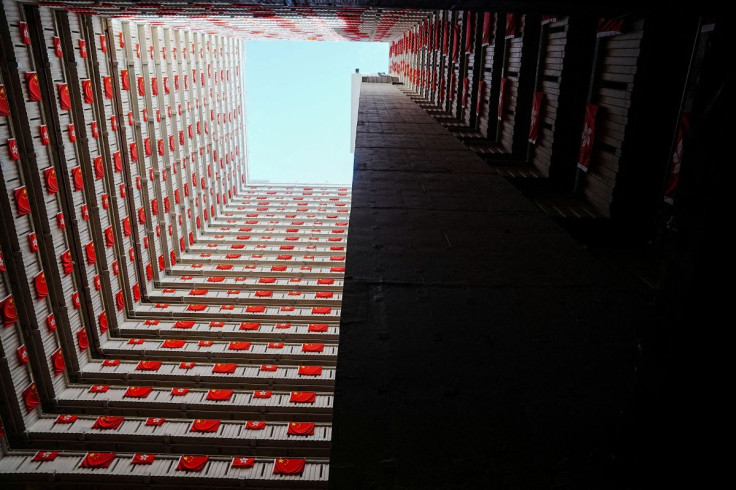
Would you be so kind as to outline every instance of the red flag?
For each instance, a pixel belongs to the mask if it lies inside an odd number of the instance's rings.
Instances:
[[[105,393],[110,390],[108,385],[92,385],[89,390],[88,392],[91,393]]]
[[[101,34],[99,38],[100,42],[100,48],[103,53],[106,53],[107,51],[107,39],[105,34]]]
[[[318,376],[322,374],[322,366],[299,366],[298,373],[299,375],[314,376]]]
[[[111,99],[113,98],[113,90],[111,78],[110,76],[105,76],[104,78],[103,76],[103,81],[104,93],[106,98]]]
[[[48,296],[48,290],[44,272],[40,272],[34,276],[34,286],[36,293],[37,299],[40,300]]]
[[[120,365],[120,360],[116,359],[106,359],[102,361],[102,366],[113,367]]]
[[[221,422],[220,420],[194,419],[190,428],[190,432],[205,432],[210,433],[217,432],[220,426]]]
[[[86,332],[86,328],[81,328],[77,333],[77,335],[78,345],[81,351],[83,351],[89,347],[89,343],[88,338]]]
[[[290,396],[290,402],[295,403],[314,403],[316,400],[316,392],[292,392]]]
[[[183,396],[189,393],[189,388],[172,388],[171,392],[171,396]]]
[[[128,237],[131,236],[132,231],[131,229],[130,218],[127,216],[121,220],[124,236]]]
[[[124,397],[137,398],[145,398],[149,396],[153,389],[152,387],[146,387],[132,386],[127,388],[126,392],[124,393]]]
[[[326,324],[310,324],[308,328],[309,333],[310,332],[327,332],[328,330],[328,325]]]
[[[203,304],[189,304],[187,308],[187,310],[192,311],[201,311],[205,310],[208,306],[209,305]]]
[[[251,346],[251,342],[239,341],[231,341],[228,346],[229,351],[230,350],[249,350]]]
[[[172,339],[167,339],[162,343],[162,347],[165,348],[180,348],[184,346],[185,345],[185,341],[184,340]]]
[[[488,45],[486,44],[490,44],[493,19],[493,12],[483,12],[483,24],[482,43]]]
[[[0,303],[0,312],[2,316],[3,322],[6,327],[13,325],[18,319],[17,311],[15,303],[12,295],[7,295]]]
[[[162,365],[162,361],[143,360],[145,361],[140,361],[136,367],[136,370],[141,371],[158,371]]]
[[[312,310],[312,314],[330,314],[332,310],[332,308],[328,307],[313,307]]]
[[[64,217],[62,212],[60,212],[56,214],[56,216],[57,224],[60,229],[65,229],[65,224]]]
[[[68,87],[66,83],[60,83],[56,86],[58,87],[58,91],[60,107],[63,110],[71,110],[71,103],[69,91]],[[39,101],[40,99],[40,93],[39,95]]]
[[[19,216],[25,215],[30,213],[31,211],[27,190],[25,186],[23,186],[18,188],[14,189],[14,195],[16,203],[17,210]]]
[[[664,201],[669,204],[673,204],[676,190],[679,180],[679,176],[681,165],[685,140],[690,136],[690,113],[682,113],[678,129],[677,136],[674,150],[671,159],[667,183],[665,190]]]
[[[51,167],[44,170],[44,177],[48,194],[52,195],[58,192],[58,184],[55,169]]]
[[[140,464],[149,465],[153,463],[155,459],[155,454],[139,453],[135,453],[131,460],[131,464],[135,465]]]
[[[86,454],[82,461],[80,465],[81,468],[108,468],[112,463],[116,457],[116,453],[101,453],[91,452]]]
[[[28,91],[29,101],[41,101],[41,95],[40,86],[38,78],[38,74],[35,72],[26,72],[25,77],[27,84]],[[65,83],[63,87],[66,87]]]
[[[143,77],[138,77],[137,83],[138,85],[138,92],[141,97],[145,96],[145,83]]]
[[[82,87],[83,99],[85,103],[92,104],[94,101],[93,91],[92,87],[91,80],[87,79],[82,81]]]
[[[103,160],[101,156],[98,156],[93,159],[93,166],[95,174],[95,178],[98,180],[103,178],[104,176],[104,171]]]
[[[237,364],[223,363],[215,363],[211,372],[216,373],[224,373],[229,374],[234,373],[237,367]]]
[[[266,399],[271,398],[272,394],[272,391],[260,390],[254,392],[253,397],[253,398]]]
[[[128,70],[121,70],[121,89],[127,91],[129,90],[130,86],[128,74]]]
[[[66,368],[64,358],[61,349],[57,349],[51,356],[51,360],[55,375],[61,374]]]
[[[300,435],[307,436],[314,435],[315,423],[301,422],[293,422],[289,424],[287,434],[290,435]]]
[[[92,427],[93,429],[106,430],[117,430],[125,419],[123,416],[99,416],[95,422]]]
[[[73,182],[75,191],[81,191],[84,187],[84,183],[82,171],[80,166],[76,166],[71,169],[72,177]]]
[[[273,349],[281,349],[284,347],[284,343],[282,342],[271,342],[268,344],[268,348]]]
[[[55,55],[59,58],[63,58],[63,53],[61,43],[61,41],[59,37],[53,36],[55,37],[52,37],[54,48]]]
[[[498,106],[498,120],[503,120],[503,115],[505,99],[505,90],[508,83],[508,79],[503,77],[500,81],[499,99]]]
[[[87,56],[86,41],[81,39],[79,41],[78,39],[78,44],[81,58],[87,58]]]
[[[32,412],[34,409],[40,405],[40,401],[38,393],[36,389],[35,383],[31,383],[28,387],[23,390],[22,394],[25,406],[28,413]]]
[[[117,310],[122,311],[125,307],[125,300],[123,291],[122,290],[117,292],[115,297]]]
[[[71,424],[75,422],[78,418],[78,416],[77,415],[67,414],[62,414],[57,417],[55,421],[56,424]]]
[[[305,467],[306,461],[305,459],[294,459],[278,458],[275,460],[273,473],[283,475],[301,475],[303,472]]]
[[[306,343],[302,345],[302,351],[305,352],[322,352],[324,348],[324,344],[312,343]]]
[[[605,37],[617,35],[622,34],[624,18],[612,19],[600,18],[598,24],[598,28],[597,37]]]
[[[9,157],[12,160],[19,160],[20,156],[18,148],[16,139],[14,138],[9,138],[7,141]]]
[[[27,24],[28,23],[20,21],[19,24],[20,31],[21,43],[25,45],[31,45],[31,40]]]
[[[0,85],[0,116],[6,117],[10,115],[9,102],[8,104],[7,94],[4,85]]]
[[[557,15],[552,15],[546,14],[548,15],[542,15],[541,21],[541,25],[544,25],[556,22],[557,20]]]
[[[129,150],[131,161],[136,162],[138,158],[137,144],[134,142],[130,144],[129,149]]]
[[[87,261],[88,265],[92,265],[96,263],[96,254],[94,246],[94,244],[91,240],[89,243],[85,245],[85,249]]]
[[[54,461],[58,457],[59,451],[38,451],[34,456],[31,461],[35,462],[39,462]]]
[[[50,144],[50,139],[47,126],[45,125],[41,125],[40,127],[39,125],[39,130],[41,142],[43,146],[46,146]]]
[[[246,424],[246,429],[249,430],[264,430],[266,427],[266,422],[264,421],[247,421]]]
[[[516,37],[517,33],[518,25],[518,21],[517,14],[513,13],[507,13],[506,18],[506,26],[505,39],[512,39]]]
[[[180,457],[177,467],[177,470],[181,471],[200,472],[204,469],[210,457],[206,456],[187,455]]]
[[[593,104],[588,104],[586,107],[586,111],[581,140],[577,167],[584,172],[587,172],[590,162],[595,135],[596,116],[598,110],[598,106]]]
[[[255,458],[251,457],[250,458],[246,457],[234,457],[231,464],[232,468],[252,468],[255,462]]]
[[[206,397],[207,400],[219,401],[222,400],[230,400],[233,394],[233,390],[227,389],[210,389]]]
[[[109,248],[114,246],[115,241],[114,234],[112,226],[108,226],[104,231],[106,246]]]
[[[26,345],[22,345],[17,349],[16,353],[17,353],[18,360],[21,365],[26,363],[29,361],[29,357],[27,351]]]
[[[145,423],[146,426],[162,426],[166,420],[165,418],[152,417],[147,419]]]
[[[540,91],[534,93],[533,100],[533,104],[532,108],[531,117],[529,137],[529,143],[535,144],[537,140],[538,136],[538,129],[539,113],[541,109],[541,103],[544,96],[544,92]]]

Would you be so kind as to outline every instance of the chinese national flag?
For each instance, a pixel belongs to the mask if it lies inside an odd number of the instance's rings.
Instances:
[[[207,433],[217,432],[221,423],[221,420],[195,419],[191,425],[190,432],[209,432]]]
[[[186,344],[184,340],[174,339],[167,339],[162,343],[162,347],[165,348],[175,348],[177,349],[182,347]]]
[[[62,414],[64,415],[60,415],[56,418],[55,423],[60,424],[71,424],[75,422],[78,418],[78,416],[77,415],[67,414]]]
[[[86,328],[83,328],[77,332],[77,336],[79,348],[83,351],[89,347],[88,337],[87,336],[86,332]]]
[[[87,260],[88,265],[92,265],[96,263],[96,253],[95,251],[94,244],[91,240],[89,243],[85,245],[85,249]]]
[[[44,272],[40,272],[34,276],[34,286],[38,300],[45,298],[49,295],[48,290]]]
[[[206,397],[207,400],[219,401],[226,400],[230,400],[233,394],[233,390],[227,389],[210,389]]]
[[[35,383],[31,383],[22,393],[24,404],[28,413],[32,412],[34,409],[40,405],[40,401],[38,393],[36,387]]]
[[[10,116],[9,102],[8,104],[7,94],[4,85],[0,85],[0,116],[5,117]]]
[[[246,312],[251,313],[261,313],[265,311],[265,306],[255,306],[251,305],[246,307]]]
[[[130,84],[127,70],[121,70],[121,89],[126,91],[130,89]]]
[[[252,322],[243,322],[242,324],[241,322],[239,329],[242,330],[258,330],[260,327],[260,323]]]
[[[111,78],[110,76],[104,76],[103,79],[104,93],[106,98],[111,99],[113,98],[113,90]]]
[[[38,451],[34,456],[31,461],[35,462],[39,462],[54,461],[58,457],[59,451]]]
[[[328,325],[326,324],[310,324],[308,330],[310,332],[327,332],[328,330]]]
[[[95,174],[95,178],[98,180],[103,178],[104,176],[104,171],[103,160],[101,156],[98,156],[93,159],[93,166]]]
[[[118,291],[115,298],[116,302],[116,306],[118,311],[122,311],[125,307],[125,300],[124,296],[123,291]]]
[[[233,341],[229,343],[228,348],[230,350],[249,350],[251,346],[251,342],[237,341]]]
[[[113,152],[113,157],[114,171],[120,173],[118,172],[122,172],[123,166],[122,158],[120,152],[115,152],[114,154]]]
[[[316,392],[292,392],[290,398],[290,402],[295,403],[314,403],[316,400]]]
[[[155,454],[140,453],[136,453],[131,460],[131,464],[140,464],[149,465],[153,463],[155,459]]]
[[[80,465],[81,468],[108,468],[114,460],[116,456],[116,453],[99,453],[91,452],[86,454]]]
[[[200,472],[204,469],[210,457],[206,456],[187,455],[180,458],[177,466],[177,470],[181,471]]]
[[[223,373],[230,374],[235,372],[237,365],[238,364],[218,363],[213,366],[212,373]]]
[[[38,74],[35,72],[26,72],[25,77],[27,84],[28,89],[29,101],[41,101],[40,83],[39,85]]]
[[[7,297],[0,302],[0,313],[1,313],[3,322],[6,327],[13,325],[18,319],[17,311],[15,303],[12,295],[8,295]]]
[[[306,459],[292,459],[278,458],[275,460],[273,473],[283,475],[300,475],[303,473],[306,462]]]
[[[306,343],[302,345],[302,351],[305,352],[322,352],[324,349],[324,344],[308,343]]]
[[[144,371],[157,371],[161,367],[162,363],[161,361],[140,361],[137,366],[135,370]]]
[[[127,237],[131,236],[132,231],[131,229],[130,218],[126,215],[121,221],[124,234]]]
[[[74,268],[74,263],[73,263],[70,251],[66,250],[61,256],[61,264],[65,275],[70,275]]]
[[[201,304],[189,304],[187,308],[187,310],[192,311],[201,311],[205,310],[208,306],[209,305]]]
[[[195,321],[189,321],[179,320],[174,323],[173,328],[185,329],[189,329],[193,327],[195,323]]]
[[[305,436],[314,435],[315,425],[314,423],[302,422],[293,422],[289,424],[287,435],[303,435]]]
[[[145,83],[143,77],[138,77],[137,83],[138,87],[138,92],[141,97],[145,96]]]
[[[264,430],[266,427],[266,422],[264,421],[247,421],[246,424],[246,429],[249,430]]]
[[[93,429],[108,430],[117,430],[120,426],[124,420],[124,416],[99,416],[95,422],[92,427]]]
[[[61,374],[66,368],[62,351],[59,349],[52,354],[51,359],[54,372],[57,375]]]
[[[313,307],[312,310],[312,314],[330,314],[332,310],[330,307]]]
[[[299,366],[298,373],[300,375],[314,376],[318,376],[322,374],[322,366]]]
[[[231,466],[234,468],[252,468],[255,462],[255,458],[251,457],[250,458],[246,457],[234,457]]]
[[[58,91],[60,107],[63,110],[71,110],[71,104],[70,95],[68,87],[66,83],[59,83],[58,86]]]
[[[94,100],[93,95],[93,91],[92,87],[91,80],[82,80],[82,90],[84,101],[85,103],[92,104]]]
[[[55,169],[51,167],[44,170],[44,179],[46,184],[47,192],[50,196],[58,192],[58,184]]]
[[[84,182],[81,167],[77,166],[71,169],[73,182],[75,191],[79,191],[83,190],[84,186]]]
[[[14,195],[16,203],[18,214],[20,216],[29,214],[31,211],[30,204],[26,187],[24,186],[14,189]]]
[[[137,398],[145,398],[152,392],[153,388],[151,387],[146,387],[132,386],[127,388],[126,392],[124,393],[124,397]]]
[[[104,334],[108,330],[109,326],[107,315],[105,311],[104,311],[98,316],[98,320],[100,329],[100,333]]]
[[[138,158],[137,144],[134,142],[130,144],[129,149],[129,150],[131,161],[136,162]]]

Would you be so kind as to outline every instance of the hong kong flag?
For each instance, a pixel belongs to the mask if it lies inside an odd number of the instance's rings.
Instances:
[[[205,467],[209,459],[208,456],[187,455],[185,456],[181,456],[177,466],[177,470],[182,471],[197,472],[201,472]]]
[[[266,427],[266,422],[264,421],[247,421],[246,424],[246,429],[249,430],[264,430]]]
[[[213,366],[212,373],[221,373],[230,374],[235,372],[237,364],[222,363],[218,363]]]
[[[92,385],[89,390],[89,393],[105,393],[110,390],[108,385]]]
[[[44,272],[40,272],[34,276],[34,286],[36,293],[37,299],[40,300],[47,297],[49,294]]]
[[[192,362],[182,362],[179,364],[179,368],[187,370],[192,368],[195,367],[196,363]]]
[[[41,462],[54,461],[58,457],[59,451],[38,451],[34,456],[31,461],[36,462]]]
[[[220,426],[221,421],[219,420],[195,419],[190,428],[190,432],[205,432],[210,433],[217,432]]]
[[[84,186],[84,182],[81,167],[77,166],[71,169],[72,177],[73,182],[75,191],[79,191],[83,190]]]
[[[29,357],[27,351],[27,349],[25,345],[21,345],[16,351],[19,363],[21,364],[25,364],[29,361]]]
[[[227,389],[210,389],[206,397],[207,400],[218,401],[223,401],[230,400],[233,394],[233,390]]]
[[[31,44],[30,34],[29,31],[28,26],[26,22],[19,22],[21,40],[22,44],[29,45]]]
[[[252,468],[255,462],[255,458],[251,457],[250,458],[246,457],[234,457],[231,464],[232,468]]]
[[[165,423],[166,419],[165,418],[151,417],[146,420],[145,425],[148,426],[161,426]]]
[[[314,403],[316,400],[316,392],[292,392],[290,396],[290,402],[295,403]]]
[[[44,170],[44,179],[46,184],[47,192],[50,196],[58,192],[58,184],[55,169],[51,167]]]
[[[167,339],[162,343],[162,347],[165,348],[173,348],[177,349],[183,347],[185,344],[185,340],[173,339]]]
[[[289,424],[287,435],[294,435],[309,436],[314,435],[315,427],[315,423],[301,422],[293,422]]]
[[[16,139],[14,138],[9,138],[7,141],[9,158],[12,160],[19,160],[20,156]]]
[[[27,84],[28,91],[29,101],[41,101],[41,95],[40,86],[38,78],[38,74],[35,72],[26,72],[25,77]]]
[[[127,388],[126,392],[124,394],[125,397],[134,398],[147,398],[154,388],[150,387],[132,386]]]
[[[266,372],[276,372],[278,369],[278,365],[270,364],[266,365],[261,365],[260,370]]]
[[[92,87],[91,80],[87,79],[82,81],[82,88],[83,98],[85,103],[92,104],[94,101],[93,91]]]
[[[51,361],[54,371],[55,375],[61,374],[66,368],[64,358],[61,349],[59,349],[53,353],[51,357]]]
[[[131,464],[137,465],[138,464],[149,465],[153,463],[155,459],[155,454],[140,453],[136,453],[131,460]]]
[[[56,36],[52,38],[53,42],[55,55],[59,58],[63,58],[63,54],[61,42],[60,38]]]
[[[254,391],[253,398],[267,399],[272,397],[272,391],[258,390],[260,391]]]
[[[99,416],[95,422],[92,427],[93,429],[106,430],[117,430],[120,426],[124,420],[124,416]]]
[[[91,452],[86,454],[82,461],[80,465],[81,468],[86,468],[90,469],[97,468],[108,468],[112,463],[116,457],[116,453],[101,453]]]
[[[56,424],[71,424],[75,422],[78,418],[78,416],[77,415],[67,414],[62,414],[57,417],[55,421]]]
[[[8,102],[6,90],[4,85],[0,85],[0,116],[6,117],[10,115],[9,103]]]
[[[588,104],[586,107],[586,111],[582,135],[581,140],[577,167],[584,172],[587,172],[590,163],[595,135],[596,118],[598,109],[598,105]]]
[[[36,389],[35,383],[31,383],[28,387],[23,390],[22,395],[25,407],[28,413],[32,412],[34,409],[40,405],[40,401],[38,393]]]
[[[57,87],[59,98],[60,108],[63,110],[71,110],[71,101],[68,86],[66,83],[59,83]]]
[[[111,78],[110,76],[105,76],[104,78],[103,76],[103,81],[104,93],[106,98],[111,99],[113,98],[113,90]]]
[[[171,396],[183,396],[189,393],[189,388],[172,388],[171,392]]]
[[[78,345],[81,351],[83,351],[89,347],[89,343],[86,331],[86,328],[81,328],[77,333],[77,335]]]
[[[18,188],[14,189],[14,196],[15,198],[17,211],[19,216],[30,214],[31,210],[27,190],[25,186],[23,186]]]
[[[298,373],[299,375],[314,376],[318,376],[322,374],[322,366],[299,366]]]
[[[13,325],[18,319],[17,309],[12,295],[7,295],[0,303],[0,312],[2,315],[3,322],[6,327]]]
[[[306,461],[305,459],[295,459],[277,458],[274,463],[274,468],[273,473],[279,475],[301,475],[303,472],[305,467]]]
[[[116,359],[106,359],[102,361],[102,366],[113,367],[120,365],[120,360]]]
[[[137,366],[135,370],[144,371],[157,371],[161,367],[162,363],[161,361],[140,361]]]

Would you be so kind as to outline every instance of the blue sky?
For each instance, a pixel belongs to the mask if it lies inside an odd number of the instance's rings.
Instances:
[[[347,184],[352,182],[353,155],[350,151],[350,131],[351,75],[358,67],[362,73],[388,72],[388,43],[338,42],[247,41],[246,46],[246,71],[249,173],[251,181]]]

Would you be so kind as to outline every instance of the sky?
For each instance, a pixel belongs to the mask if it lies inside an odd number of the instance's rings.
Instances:
[[[353,155],[350,151],[351,76],[358,67],[361,73],[388,72],[388,43],[341,42],[246,41],[246,73],[249,174],[250,182],[330,184],[352,184]]]

